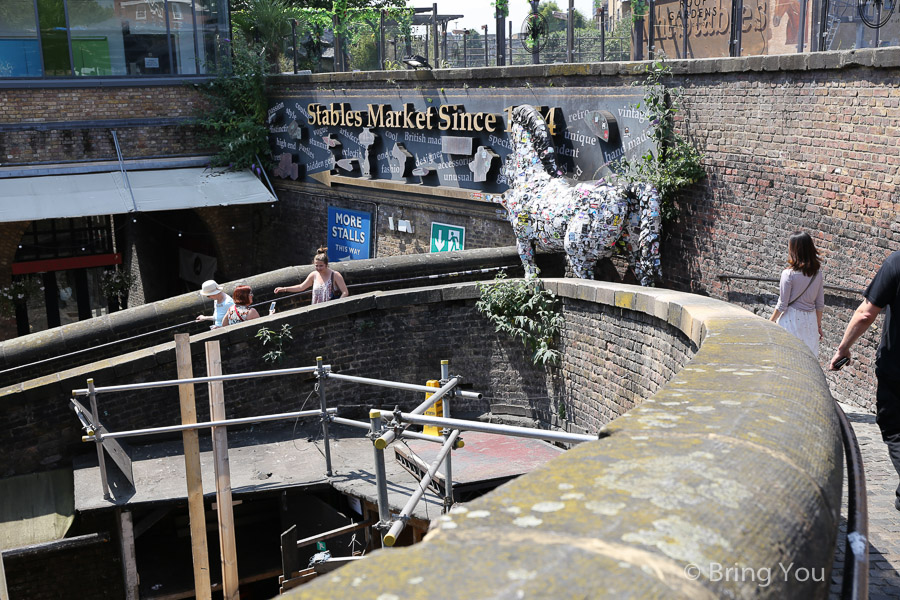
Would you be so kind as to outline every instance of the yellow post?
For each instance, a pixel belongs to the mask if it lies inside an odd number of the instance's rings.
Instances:
[[[425,410],[424,414],[428,416],[443,417],[443,398]],[[424,434],[436,436],[442,436],[442,428],[437,427],[437,426],[425,425],[423,431]],[[440,388],[442,384],[437,380],[428,380],[425,385],[429,387]],[[426,400],[432,396],[432,393],[426,393]]]

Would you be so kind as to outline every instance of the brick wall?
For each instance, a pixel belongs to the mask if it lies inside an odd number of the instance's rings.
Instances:
[[[116,129],[123,155],[126,159],[151,156],[194,154],[203,154],[206,149],[197,145],[197,128],[186,125],[126,125],[49,129],[3,129],[3,124],[18,125],[97,120],[186,119],[195,115],[205,102],[193,85],[176,84],[169,85],[50,88],[0,89],[0,162],[7,166],[37,162],[116,160],[116,152],[109,129]]]
[[[863,290],[887,254],[900,248],[900,220],[897,216],[900,152],[896,143],[900,113],[900,47],[778,56],[670,61],[674,76],[664,80],[683,93],[679,129],[703,153],[707,179],[680,194],[678,221],[665,232],[661,252],[664,286],[722,298],[768,318],[777,299],[778,283],[719,278],[726,274],[777,279],[785,266],[787,237],[797,228],[811,232],[825,260],[825,283],[842,289],[827,289],[820,363],[828,363]],[[628,86],[642,79],[635,63],[595,63],[572,65],[541,65],[390,73],[390,86],[411,92],[433,85],[445,88],[547,86]],[[874,409],[874,358],[881,329],[873,328],[854,346],[854,360],[838,374],[826,374],[836,399]],[[305,78],[286,76],[274,79],[274,95],[298,94],[318,87],[358,88],[385,87],[387,74],[320,74]]]
[[[207,332],[192,337],[194,376],[205,375],[205,341],[220,341],[224,374],[314,365],[318,355],[336,372],[380,379],[421,383],[439,377],[441,360],[450,360],[450,373],[464,376],[463,387],[484,393],[483,400],[454,399],[453,412],[493,413],[559,427],[594,431],[658,389],[696,350],[685,336],[657,318],[577,300],[566,301],[566,329],[560,346],[565,356],[562,368],[549,371],[533,366],[521,343],[495,333],[491,324],[473,308],[477,289],[473,283],[422,289],[377,293],[279,314],[277,318]],[[0,449],[8,458],[0,478],[68,464],[75,455],[91,451],[80,440],[80,425],[66,404],[71,389],[86,388],[86,378],[94,378],[98,387],[175,378],[173,344],[166,345],[65,372],[59,381],[55,376],[33,381],[16,391],[8,387],[0,405],[0,414],[6,426],[0,436]],[[294,376],[226,382],[224,386],[228,417],[240,417],[317,407],[314,376]],[[102,422],[112,431],[178,424],[180,420],[178,393],[175,387],[98,395]],[[423,400],[419,394],[388,391],[384,388],[332,381],[326,387],[329,406],[338,407],[342,417],[366,418],[368,407],[398,405],[408,410]],[[275,366],[261,359],[267,350],[255,336],[260,327],[280,328],[284,324],[291,325],[293,338],[286,346],[283,360]],[[208,419],[207,387],[197,385],[198,419]]]
[[[269,239],[290,240],[288,244],[263,244],[259,252],[268,264],[283,266],[310,263],[318,247],[327,245],[327,217],[328,205],[367,212],[372,215],[374,243],[370,250],[372,257],[379,257],[429,253],[432,221],[465,227],[465,249],[491,248],[515,245],[515,239],[504,215],[497,212],[498,206],[480,202],[438,200],[429,197],[411,198],[406,195],[393,195],[369,191],[361,193],[346,189],[330,189],[315,185],[275,180],[275,186],[279,201],[274,212],[277,216],[265,231],[273,234]],[[399,219],[410,220],[414,233],[398,232],[396,228]],[[390,229],[389,216],[393,219],[394,229]]]

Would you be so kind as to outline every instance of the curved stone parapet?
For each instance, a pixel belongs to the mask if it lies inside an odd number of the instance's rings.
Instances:
[[[801,342],[781,328],[742,309],[718,300],[665,290],[570,279],[545,282],[563,298],[566,312],[578,302],[620,309],[623,320],[644,314],[676,328],[696,346],[696,352],[672,378],[644,401],[602,428],[598,441],[583,444],[536,470],[442,517],[423,542],[410,548],[383,550],[288,593],[291,598],[501,598],[822,598],[827,595],[841,503],[842,453],[838,422],[823,371]]]

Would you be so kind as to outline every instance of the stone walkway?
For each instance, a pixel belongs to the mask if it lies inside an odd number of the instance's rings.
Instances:
[[[890,460],[873,415],[857,407],[841,404],[855,432],[862,454],[867,490],[869,530],[869,600],[900,599],[900,513],[894,508],[894,495],[898,482],[898,477]],[[838,600],[840,596],[846,529],[847,499],[846,465],[842,509],[841,530],[839,535],[832,578],[830,600]]]

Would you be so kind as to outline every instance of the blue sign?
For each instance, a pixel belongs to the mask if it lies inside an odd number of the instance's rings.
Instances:
[[[371,217],[370,213],[328,206],[328,251],[329,259],[337,262],[358,259],[370,259],[370,243]]]

